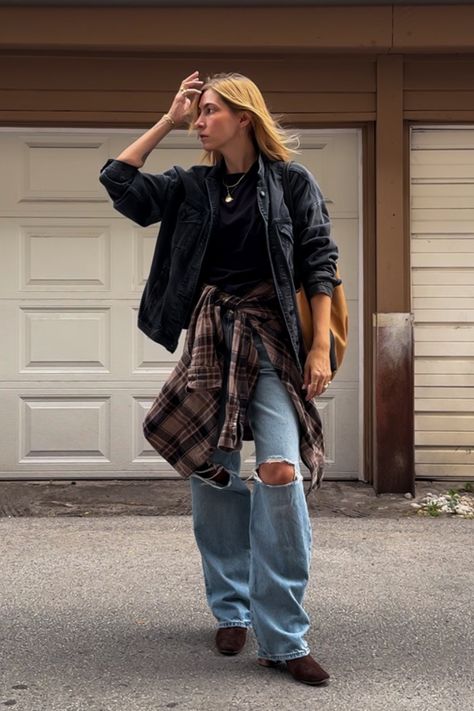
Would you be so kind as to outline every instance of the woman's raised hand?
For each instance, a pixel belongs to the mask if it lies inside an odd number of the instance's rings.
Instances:
[[[174,99],[170,108],[168,114],[176,124],[183,122],[191,112],[194,102],[198,99],[201,94],[201,89],[204,83],[199,77],[199,71],[195,71],[189,76],[182,80],[180,88]]]

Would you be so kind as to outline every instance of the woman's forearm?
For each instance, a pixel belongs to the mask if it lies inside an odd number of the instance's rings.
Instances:
[[[331,301],[331,297],[324,293],[320,293],[311,297],[311,303],[313,327],[313,340],[312,349],[325,349],[329,350],[330,344],[330,323]]]
[[[163,117],[146,132],[121,152],[117,159],[139,168],[143,166],[148,156],[152,151],[169,132],[172,128],[171,120]]]
[[[194,101],[198,100],[201,94],[201,88],[204,82],[199,79],[199,72],[195,71],[181,82],[179,91],[174,98],[170,108],[157,123],[125,149],[117,158],[137,168],[141,168],[152,151],[174,126],[180,124],[190,116]]]

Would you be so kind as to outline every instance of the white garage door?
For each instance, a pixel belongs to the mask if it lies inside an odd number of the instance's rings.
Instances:
[[[415,324],[415,456],[417,476],[467,478],[474,476],[474,127],[438,127],[413,129],[411,144],[411,202],[412,302]]]
[[[136,329],[137,305],[146,278],[158,227],[140,228],[116,213],[98,179],[98,171],[108,158],[115,156],[139,134],[131,131],[47,130],[0,130],[0,149],[3,169],[0,175],[0,236],[2,248],[0,271],[1,340],[0,375],[2,392],[0,410],[2,441],[0,476],[20,478],[141,477],[173,475],[173,470],[145,443],[141,431],[142,417],[173,367],[183,345],[173,355],[150,341]],[[316,174],[329,203],[336,238],[342,247],[343,271],[351,312],[352,340],[347,360],[334,385],[319,403],[327,435],[328,476],[359,477],[358,328],[359,192],[360,141],[358,131],[309,132],[305,137],[303,160]],[[174,164],[189,165],[199,161],[201,153],[194,139],[175,131],[149,158],[145,170],[156,173]],[[244,472],[252,468],[252,444],[244,445]]]

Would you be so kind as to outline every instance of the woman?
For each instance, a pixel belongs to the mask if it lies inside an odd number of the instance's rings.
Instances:
[[[302,604],[310,569],[311,530],[300,468],[300,457],[311,472],[312,487],[321,485],[323,458],[321,423],[313,399],[326,389],[331,379],[329,322],[332,290],[340,282],[336,277],[337,247],[329,236],[330,222],[318,184],[303,166],[291,162],[287,174],[293,214],[288,211],[283,173],[292,150],[288,147],[292,141],[273,119],[256,84],[240,74],[217,74],[204,83],[195,72],[183,80],[169,110],[151,129],[103,167],[100,178],[118,210],[143,226],[161,221],[160,234],[139,313],[139,328],[173,352],[183,327],[189,329],[182,357],[161,392],[145,421],[145,434],[162,456],[191,481],[194,531],[202,560],[208,603],[218,622],[215,645],[222,654],[238,654],[245,644],[248,628],[252,625],[258,642],[258,663],[269,668],[284,663],[295,680],[314,685],[323,683],[330,677],[311,656],[304,637],[310,622]],[[212,166],[195,166],[186,171],[176,166],[158,176],[139,172],[149,154],[173,127],[187,120],[196,131]],[[294,295],[300,280],[312,304],[314,339],[310,352],[304,351]],[[252,493],[240,477],[240,450],[243,438],[255,441],[256,463]]]

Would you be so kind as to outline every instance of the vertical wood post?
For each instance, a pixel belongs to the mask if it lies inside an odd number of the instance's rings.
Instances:
[[[374,332],[374,488],[376,493],[391,492],[414,492],[413,374],[413,350],[409,295],[410,291],[409,248],[406,237],[406,205],[404,183],[404,150],[403,115],[403,57],[399,55],[380,55],[377,64],[376,180],[376,313],[373,320]]]

